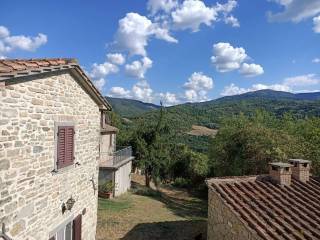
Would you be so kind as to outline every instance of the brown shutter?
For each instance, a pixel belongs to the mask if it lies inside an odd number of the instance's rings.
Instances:
[[[59,126],[58,129],[57,153],[57,168],[59,169],[73,164],[74,160],[74,127],[72,126]]]
[[[78,215],[73,221],[73,240],[81,240],[82,226],[82,215]]]
[[[48,240],[55,240],[55,236],[53,236]]]

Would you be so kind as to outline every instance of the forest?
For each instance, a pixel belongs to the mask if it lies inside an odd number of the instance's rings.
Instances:
[[[245,99],[233,101],[229,99],[212,103],[188,104],[168,108],[164,107],[154,111],[147,112],[139,116],[132,117],[129,122],[124,120],[116,113],[112,113],[112,123],[121,129],[118,138],[118,145],[132,145],[136,159],[134,165],[142,170],[145,174],[147,185],[151,180],[157,184],[167,182],[177,186],[195,188],[202,188],[205,179],[210,177],[244,175],[253,175],[267,173],[268,169],[268,163],[272,161],[286,161],[291,158],[300,158],[312,160],[312,172],[316,175],[320,175],[320,121],[319,114],[320,101],[316,101],[288,99],[260,99]],[[197,124],[219,130],[215,137],[201,136],[191,136],[186,133],[192,124]]]

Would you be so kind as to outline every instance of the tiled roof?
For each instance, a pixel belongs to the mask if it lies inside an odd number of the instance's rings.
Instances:
[[[264,175],[262,176],[232,178],[218,178],[207,180],[208,187],[217,193],[224,201],[227,206],[246,224],[248,228],[256,232],[262,239],[269,240],[273,239],[280,240],[286,239],[291,240],[320,239],[320,180],[312,176],[306,184],[292,178],[292,184],[289,186],[282,186],[272,183],[269,176]]]
[[[0,81],[26,76],[39,74],[43,73],[59,71],[69,69],[74,70],[86,81],[86,85],[100,102],[108,108],[106,109],[111,109],[111,106],[101,94],[97,89],[92,82],[78,64],[76,59],[66,58],[49,58],[47,59],[8,59],[0,60]]]

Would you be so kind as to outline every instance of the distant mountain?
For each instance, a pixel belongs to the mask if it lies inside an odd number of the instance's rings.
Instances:
[[[309,116],[315,116],[320,117],[320,92],[314,93],[301,93],[297,94],[268,90],[262,90],[260,91],[252,92],[239,95],[224,97],[210,101],[198,103],[187,103],[166,108],[166,119],[173,128],[176,133],[176,142],[186,143],[193,149],[201,152],[206,151],[209,142],[207,136],[195,136],[188,134],[192,129],[193,125],[203,126],[213,129],[218,128],[222,120],[231,116],[235,116],[241,113],[248,115],[252,115],[258,110],[264,110],[280,117],[286,113],[290,113],[297,117],[302,118]],[[159,115],[157,110],[159,106],[143,103],[138,101],[121,99],[113,103],[111,98],[110,102],[113,106],[115,111],[128,118],[133,122],[138,118],[143,118],[147,122],[154,122],[158,120]],[[119,102],[122,104],[119,109]],[[130,127],[131,123],[126,127]]]
[[[263,99],[286,100],[320,100],[320,92],[304,93],[292,93],[280,91],[268,90],[260,90],[258,91],[250,92],[238,95],[224,97],[214,100],[208,102],[219,101],[229,101],[227,100],[233,101],[237,100],[254,99],[256,98]]]
[[[160,106],[153,104],[131,99],[115,98],[109,97],[105,97],[112,106],[114,111],[123,117],[133,117],[144,113],[153,110],[157,110]]]
[[[280,116],[286,113],[291,113],[297,117],[314,116],[320,116],[320,92],[310,93],[303,93],[295,94],[286,92],[282,92],[270,90],[260,90],[262,91],[251,92],[233,96],[224,97],[214,100],[198,103],[187,103],[166,108],[167,116],[168,120],[175,126],[177,130],[190,130],[192,125],[199,125],[211,128],[219,125],[222,119],[226,117],[242,113],[248,115],[252,114],[259,109],[267,111],[279,116]],[[150,121],[157,119],[157,111],[147,112],[140,115]]]

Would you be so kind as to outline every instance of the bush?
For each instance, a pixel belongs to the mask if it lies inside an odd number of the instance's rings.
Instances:
[[[192,182],[188,179],[182,178],[183,177],[179,177],[175,179],[172,185],[176,187],[183,188],[185,188],[190,187],[191,183]]]
[[[99,185],[99,192],[108,193],[113,192],[114,186],[114,185],[111,180],[109,181],[106,182],[106,183]]]

